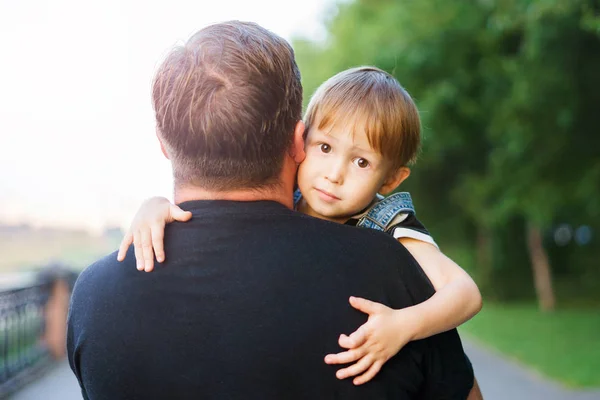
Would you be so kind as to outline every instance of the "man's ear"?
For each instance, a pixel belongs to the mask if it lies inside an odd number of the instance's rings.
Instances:
[[[402,167],[391,173],[383,184],[378,192],[383,195],[385,195],[393,191],[397,187],[406,179],[410,176],[410,168],[406,167]]]
[[[299,164],[304,161],[306,154],[305,155],[304,144],[305,146],[304,137],[305,126],[302,121],[298,121],[294,130],[293,142],[289,154],[292,157],[296,164]]]
[[[160,132],[157,126],[156,131],[156,135],[158,140],[160,144],[161,150],[164,156],[168,159],[170,159],[165,147],[161,138]]]

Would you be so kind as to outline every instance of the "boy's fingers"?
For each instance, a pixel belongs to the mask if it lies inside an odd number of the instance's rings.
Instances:
[[[354,378],[353,383],[356,385],[360,385],[365,383],[369,381],[380,371],[382,364],[380,361],[375,361],[365,373],[358,377]]]
[[[148,272],[152,271],[154,262],[154,255],[152,247],[152,239],[150,229],[145,229],[141,231],[142,252],[144,261],[144,271]]]
[[[365,327],[366,324],[364,324],[349,336],[341,334],[338,341],[339,346],[347,349],[356,348],[362,346],[366,341],[368,336],[367,331]]]
[[[363,298],[351,296],[349,300],[352,307],[362,312],[370,315],[380,310],[381,304]]]
[[[356,363],[346,368],[338,370],[336,373],[336,377],[339,379],[344,379],[348,377],[355,376],[362,373],[368,369],[372,364],[371,358],[367,356],[362,358]]]
[[[183,211],[182,209],[175,205],[171,204],[170,207],[170,213],[173,219],[173,220],[177,221],[184,222],[188,221],[192,216],[192,213],[188,211]]]
[[[165,258],[164,251],[164,225],[156,224],[158,225],[153,226],[151,230],[152,240],[152,245],[154,249],[154,253],[158,262],[163,262]]]
[[[139,231],[138,231],[133,235],[134,241],[133,240],[134,248],[134,253],[136,260],[136,265],[137,269],[141,271],[144,270],[144,265],[142,248],[141,243],[141,235]]]
[[[363,349],[354,349],[336,354],[330,354],[326,355],[325,360],[326,364],[345,364],[356,361],[364,356],[365,350]]]
[[[120,244],[119,251],[118,250],[117,260],[122,262],[125,258],[128,249],[131,244],[132,244],[133,240],[133,236],[131,232],[127,232]]]

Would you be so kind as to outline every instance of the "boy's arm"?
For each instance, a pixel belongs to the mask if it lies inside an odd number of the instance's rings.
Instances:
[[[153,270],[155,254],[158,262],[163,262],[165,258],[163,241],[164,237],[165,224],[177,221],[183,222],[187,221],[192,217],[192,213],[188,211],[184,211],[176,205],[170,203],[169,200],[163,197],[154,197],[145,201],[136,214],[128,231],[121,242],[117,257],[117,261],[123,261],[130,245],[133,243],[137,266],[137,270],[149,272]]]
[[[355,363],[348,367],[337,371],[336,376],[341,379],[354,376],[354,384],[361,384],[370,380],[378,373],[382,365],[410,341],[428,337],[454,328],[471,318],[481,309],[482,301],[480,293],[476,285],[467,273],[445,255],[434,245],[410,238],[398,239],[409,251],[424,270],[436,290],[435,294],[424,302],[404,309],[394,310],[384,305],[360,298],[351,298],[350,303],[353,307],[369,315],[369,320],[349,336],[341,334],[338,345],[349,350],[336,354],[326,355],[325,362],[331,364]]]
[[[468,320],[478,313],[482,307],[482,298],[477,286],[470,276],[460,267],[431,244],[410,238],[398,239],[407,249],[420,265],[430,280],[436,291],[432,297],[423,303],[404,309],[402,313],[398,313],[398,318],[407,318],[415,324],[411,329],[414,333],[413,340],[421,339],[455,328]]]

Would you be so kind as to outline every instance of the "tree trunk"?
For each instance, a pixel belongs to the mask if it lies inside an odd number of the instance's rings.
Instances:
[[[530,223],[528,225],[528,246],[533,272],[534,282],[540,309],[545,312],[554,310],[555,306],[555,297],[552,283],[551,270],[547,254],[543,246],[541,231],[539,227]]]

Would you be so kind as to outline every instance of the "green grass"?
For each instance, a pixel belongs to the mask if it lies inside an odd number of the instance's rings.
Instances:
[[[547,377],[557,380],[568,386],[575,387],[600,387],[600,309],[559,310],[552,313],[540,313],[535,305],[495,304],[485,304],[481,313],[459,329],[464,336],[473,338],[536,370]]]

